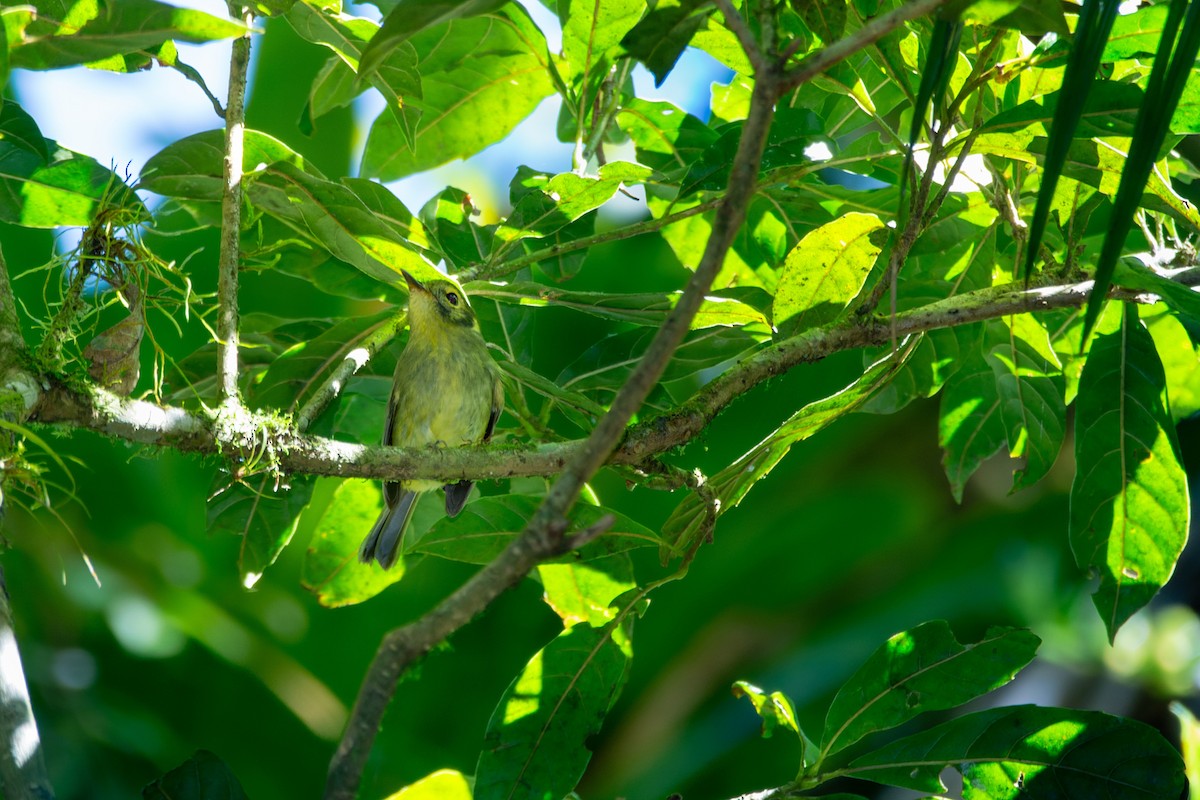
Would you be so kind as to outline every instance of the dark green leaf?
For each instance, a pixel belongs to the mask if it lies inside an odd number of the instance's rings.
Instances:
[[[1071,489],[1070,540],[1079,567],[1099,575],[1100,584],[1093,599],[1111,639],[1130,616],[1145,605],[1169,579],[1187,537],[1190,511],[1186,476],[1179,461],[1174,425],[1165,403],[1165,375],[1150,336],[1138,320],[1135,307],[1128,308],[1119,331],[1098,337],[1091,349],[1080,380],[1075,420],[1076,475]]]
[[[1176,312],[1194,319],[1200,319],[1200,295],[1192,287],[1186,286],[1130,259],[1119,261],[1114,271],[1114,282],[1124,287],[1152,293],[1157,295]]]
[[[1033,659],[1040,643],[1039,638],[1026,630],[993,627],[977,644],[959,644],[947,622],[939,620],[927,623],[893,636],[866,661],[863,665],[839,690],[828,711],[821,740],[822,757],[842,750],[870,734],[896,727],[922,713],[956,707],[1006,684]]]
[[[51,157],[50,144],[42,135],[35,121],[21,106],[11,99],[6,99],[0,107],[0,142],[13,145],[37,156],[44,162],[49,161]]]
[[[615,624],[599,629],[579,623],[563,632],[534,656],[505,692],[489,723],[477,768],[474,792],[474,800],[508,800],[516,796],[530,796],[529,787],[536,787],[536,796],[558,798],[573,790],[591,758],[587,740],[599,731],[604,719],[625,684],[631,652],[627,632]]]
[[[143,788],[141,796],[145,800],[246,800],[246,795],[240,783],[225,763],[214,754],[206,750],[199,750],[180,765]]]
[[[698,11],[709,0],[662,0],[644,18],[627,33],[621,41],[622,46],[628,54],[641,61],[654,76],[656,88],[662,84],[695,34],[705,23],[707,14],[711,10]]]
[[[824,122],[811,111],[796,109],[781,109],[776,112],[761,159],[760,174],[767,179],[773,171],[809,163],[805,151],[815,138],[824,133]],[[718,139],[691,163],[683,180],[679,195],[680,199],[696,191],[715,191],[724,189],[728,181],[730,169],[741,137],[743,122],[734,122],[724,126]]]
[[[617,125],[634,141],[638,161],[664,175],[682,175],[703,151],[716,141],[718,135],[697,118],[668,102],[634,99],[623,104],[616,116]]]
[[[296,530],[300,515],[311,499],[314,479],[307,476],[291,476],[286,484],[274,475],[264,474],[249,477],[242,481],[230,484],[228,475],[218,475],[215,493],[207,501],[207,527],[210,533],[222,533],[240,537],[242,541],[238,562],[239,575],[245,588],[251,588],[289,543]]]
[[[1032,485],[1047,474],[1056,461],[1065,436],[1066,416],[1062,371],[1044,328],[1028,314],[1009,318],[1009,324],[994,326],[986,357],[994,372],[1000,406],[1000,418],[1006,430],[1009,450],[1013,458],[1026,457],[1026,465],[1014,473],[1013,491]]]
[[[769,474],[795,443],[809,438],[843,416],[857,410],[893,378],[912,352],[913,343],[909,342],[870,367],[860,378],[833,396],[808,404],[795,413],[774,432],[751,450],[709,480],[709,488],[721,502],[717,513],[722,514],[737,506],[757,481]],[[702,527],[708,511],[703,502],[695,493],[689,493],[680,503],[662,528],[663,538],[671,543],[686,544]]]
[[[501,495],[481,498],[467,505],[457,517],[440,519],[423,537],[410,539],[411,551],[474,564],[487,564],[524,530],[541,504],[541,498],[527,495]],[[654,532],[623,515],[602,507],[578,504],[571,513],[571,530],[582,530],[611,514],[616,520],[609,530],[587,545],[560,559],[566,563],[599,559],[639,547],[658,547],[662,542]]]
[[[1038,800],[1065,798],[1142,798],[1152,800],[1178,797],[1183,787],[1183,767],[1178,753],[1157,731],[1142,723],[1093,711],[1027,706],[995,708],[969,714],[882,747],[851,762],[844,772],[848,775],[923,792],[941,794],[947,791],[939,776],[947,767],[961,772],[969,797]]]
[[[1006,431],[1000,415],[1000,399],[996,378],[991,367],[978,353],[972,353],[946,382],[941,393],[939,428],[939,444],[944,449],[943,463],[955,500],[961,503],[965,484],[981,463],[998,452],[1006,443]]]

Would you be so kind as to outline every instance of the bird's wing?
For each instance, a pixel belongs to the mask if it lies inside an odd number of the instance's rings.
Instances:
[[[493,376],[493,395],[490,413],[482,440],[485,443],[489,442],[499,417],[503,410],[504,404],[504,392],[503,385],[498,376]]]

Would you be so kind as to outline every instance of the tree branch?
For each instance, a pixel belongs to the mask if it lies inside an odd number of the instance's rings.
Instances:
[[[524,532],[497,557],[419,621],[387,633],[364,680],[345,733],[331,761],[325,793],[326,800],[354,800],[364,766],[399,677],[418,659],[481,612],[501,593],[521,580],[538,562],[568,550],[572,542],[564,537],[567,513],[585,482],[610,458],[633,416],[658,380],[684,336],[709,289],[742,222],[756,186],[757,174],[779,91],[779,76],[772,70],[758,75],[723,201],[719,207],[701,261],[675,306],[588,439],[572,452],[569,461]]]
[[[41,744],[17,645],[10,602],[4,577],[0,570],[0,744],[0,795],[10,800],[53,800],[54,792],[47,776]]]
[[[483,480],[522,476],[547,476],[561,473],[587,442],[579,440],[518,447],[497,446],[419,450],[348,443],[279,427],[271,416],[256,418],[259,429],[245,444],[262,447],[264,432],[271,451],[278,454],[277,466],[287,473],[397,480],[419,477],[449,482],[462,479]],[[639,422],[625,429],[620,445],[607,457],[607,465],[641,466],[668,450],[687,444],[736,399],[754,387],[801,364],[812,363],[844,350],[887,344],[893,331],[887,319],[872,317],[864,321],[846,321],[810,330],[770,345],[728,369],[675,410]],[[31,378],[28,383],[39,392],[30,422],[65,424],[88,429],[136,444],[171,447],[182,452],[217,455],[229,444],[214,435],[215,415],[119,397],[100,388],[85,393],[58,383]],[[898,336],[960,326],[1021,313],[1080,307],[1085,303],[1094,283],[1088,282],[1025,288],[1012,284],[962,294],[897,314],[894,327]],[[1170,275],[1182,285],[1200,286],[1200,268],[1185,268]],[[1111,291],[1111,298],[1150,303],[1152,296],[1119,288]]]
[[[239,241],[241,226],[245,96],[250,52],[250,33],[233,40],[225,119],[225,150],[223,164],[222,228],[219,254],[217,336],[217,374],[222,401],[238,403],[239,348],[238,275],[240,264],[240,250]],[[229,5],[231,15],[242,17],[248,29],[253,24],[253,13],[231,1]]]
[[[815,53],[784,74],[783,87],[785,91],[793,89],[827,70],[835,64],[877,41],[906,22],[931,13],[949,0],[913,0],[888,14],[868,20],[861,28],[842,39]]]

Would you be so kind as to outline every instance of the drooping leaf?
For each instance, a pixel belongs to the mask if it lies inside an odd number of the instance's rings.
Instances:
[[[777,691],[768,693],[764,690],[746,681],[736,681],[731,689],[736,697],[746,697],[751,703],[755,711],[762,720],[762,736],[769,739],[775,730],[788,730],[795,734],[803,744],[807,741],[797,721],[793,702],[785,693]]]
[[[385,285],[394,285],[400,282],[401,269],[407,270],[420,280],[444,277],[423,257],[422,253],[396,230],[388,219],[378,216],[344,183],[335,183],[312,175],[286,162],[277,162],[256,175],[248,190],[250,198],[264,211],[282,221],[315,244]]]
[[[807,234],[787,256],[776,292],[772,312],[774,323],[783,336],[831,322],[839,317],[861,290],[867,277],[871,273],[888,233],[880,218],[873,215],[852,212]]]
[[[141,796],[145,800],[246,800],[245,791],[230,769],[218,756],[207,750],[199,750],[184,762],[143,788]]]
[[[1025,457],[1026,465],[1015,472],[1013,491],[1032,485],[1047,474],[1056,461],[1065,436],[1066,416],[1062,371],[1044,328],[1027,314],[1008,319],[1008,326],[993,326],[986,359],[993,369],[999,402],[1000,418],[1005,428],[1009,450],[1013,458]]]
[[[1099,336],[1091,349],[1080,380],[1075,419],[1076,475],[1071,489],[1070,542],[1080,568],[1099,574],[1100,584],[1092,599],[1112,639],[1131,615],[1148,603],[1169,578],[1188,535],[1190,505],[1186,477],[1179,460],[1173,421],[1165,402],[1165,376],[1151,337],[1137,318],[1136,309],[1128,308],[1118,332]]]
[[[841,417],[858,409],[893,378],[912,352],[911,341],[870,367],[860,378],[833,396],[808,404],[795,413],[773,433],[732,464],[719,472],[708,481],[709,489],[720,502],[717,514],[723,514],[740,503],[752,486],[774,468],[796,442],[809,438]],[[678,544],[687,543],[701,529],[708,513],[703,500],[694,493],[689,493],[679,504],[662,527],[664,541]]]
[[[540,564],[538,568],[538,575],[543,585],[545,601],[563,621],[566,628],[583,622],[595,627],[603,626],[615,618],[618,610],[612,606],[616,599],[637,586],[634,576],[632,563],[628,554],[623,552],[579,563]]]
[[[823,757],[837,752],[873,733],[894,728],[924,712],[956,707],[1006,684],[1033,659],[1041,640],[1027,630],[993,627],[978,643],[963,645],[957,641],[947,622],[939,620],[923,624],[889,638],[839,690],[827,713],[820,746]]]
[[[239,555],[238,569],[243,585],[248,588],[253,586],[289,543],[296,530],[300,515],[311,499],[314,479],[307,476],[291,476],[285,485],[271,474],[263,474],[230,484],[228,476],[218,476],[216,491],[208,500],[206,517],[209,533],[234,535],[242,539]]]
[[[597,733],[625,683],[631,651],[627,631],[613,622],[601,629],[582,624],[571,626],[536,654],[507,689],[489,722],[476,772],[474,800],[505,800],[528,792],[528,787],[537,787],[537,796],[561,797],[573,790],[591,757],[587,739]]]
[[[948,791],[939,776],[947,767],[962,773],[967,797],[1033,800],[1068,797],[1175,798],[1183,787],[1183,768],[1178,752],[1157,731],[1140,722],[1092,711],[1028,706],[994,708],[968,714],[884,746],[852,761],[844,771],[851,776],[938,795]]]
[[[707,0],[662,0],[640,22],[627,32],[620,43],[627,53],[642,62],[654,76],[656,87],[660,87],[697,31],[705,24],[707,14],[710,10],[699,10],[707,4]]]
[[[946,382],[941,393],[939,428],[939,445],[944,449],[943,464],[955,500],[961,504],[964,488],[968,480],[983,462],[998,452],[1006,443],[1006,431],[1000,415],[1001,402],[995,375],[992,368],[980,353],[972,353],[966,357],[960,368]]]
[[[48,162],[51,157],[50,143],[45,139],[33,118],[17,103],[10,99],[5,99],[0,109],[0,142],[16,146],[37,156],[44,162]]]
[[[357,560],[358,548],[383,510],[383,500],[379,482],[360,479],[346,479],[337,487],[329,504],[316,526],[303,563],[301,582],[307,589],[315,594],[323,607],[334,608],[360,603],[374,596],[404,576],[411,558],[402,553],[390,570],[384,571],[376,564],[364,565]]]

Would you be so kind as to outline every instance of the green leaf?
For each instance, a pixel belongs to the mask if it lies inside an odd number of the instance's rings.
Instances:
[[[825,123],[816,114],[807,110],[782,108],[776,112],[764,149],[759,170],[762,179],[769,179],[772,172],[809,163],[805,150],[817,137],[825,133]],[[683,180],[679,195],[680,200],[695,191],[717,191],[725,189],[730,171],[740,140],[744,122],[738,121],[722,126],[719,138],[691,163]]]
[[[751,702],[755,711],[762,720],[762,738],[770,738],[776,729],[792,731],[803,743],[805,738],[798,724],[793,703],[787,695],[778,691],[768,693],[764,690],[746,681],[736,681],[731,688],[735,697],[745,697]]]
[[[775,295],[772,316],[782,336],[789,336],[798,331],[820,326],[838,319],[861,290],[867,277],[871,272],[889,232],[877,216],[852,212],[807,234],[787,256]]]
[[[369,76],[383,64],[397,48],[422,31],[456,19],[475,16],[495,11],[504,6],[507,0],[400,0],[387,14],[377,34],[373,36],[363,53],[359,70],[361,77]]]
[[[634,99],[622,104],[616,115],[616,122],[623,132],[633,141],[638,161],[665,176],[682,177],[692,163],[716,141],[717,134],[697,118],[669,102]]]
[[[369,276],[388,286],[394,286],[400,282],[400,270],[405,269],[421,280],[443,277],[389,221],[373,212],[346,183],[336,183],[316,177],[286,162],[277,162],[256,175],[247,189],[251,200],[260,208],[288,225],[313,243],[324,248],[332,255],[356,267]]]
[[[709,479],[709,489],[721,503],[716,513],[720,515],[737,506],[756,482],[767,475],[782,459],[796,442],[809,438],[843,416],[857,410],[893,378],[912,352],[910,341],[872,366],[857,380],[833,396],[806,405],[784,422],[777,430],[732,464]],[[685,546],[703,526],[707,513],[703,500],[694,493],[688,493],[663,525],[662,534],[665,541]]]
[[[965,645],[958,642],[947,622],[939,620],[923,624],[889,638],[838,691],[827,714],[821,740],[822,757],[841,751],[870,734],[896,727],[924,712],[956,707],[1010,682],[1035,656],[1040,640],[1026,629],[992,628],[978,643]]]
[[[1189,524],[1189,500],[1186,476],[1179,460],[1174,425],[1164,400],[1165,375],[1149,333],[1139,323],[1135,308],[1129,307],[1118,332],[1099,336],[1091,349],[1081,377],[1076,405],[1075,432],[1077,472],[1071,489],[1070,512],[1070,542],[1079,566],[1099,575],[1100,585],[1092,598],[1112,640],[1123,623],[1150,600],[1168,580],[1185,543]]]
[[[986,360],[993,368],[1000,405],[1000,417],[1005,429],[1010,453],[1013,458],[1026,457],[1026,465],[1014,472],[1013,492],[1031,485],[1047,474],[1056,461],[1065,436],[1066,410],[1064,399],[1065,385],[1060,365],[1044,328],[1029,315],[1018,315],[1009,319],[1008,326],[993,326],[990,342],[999,341],[986,352]]]
[[[808,30],[815,34],[827,45],[832,43],[843,37],[847,18],[847,0],[794,0],[792,5],[802,17]]]
[[[220,18],[200,11],[181,8],[155,0],[121,0],[113,3],[80,3],[73,11],[69,24],[40,35],[26,35],[10,51],[10,63],[13,68],[45,70],[100,61],[110,57],[154,48],[171,39],[197,43],[241,36],[251,30],[235,20]]]
[[[624,552],[580,563],[542,564],[538,566],[538,574],[544,588],[544,600],[563,621],[566,628],[583,622],[597,628],[614,619],[619,610],[612,606],[616,599],[637,586],[634,576],[632,563],[628,554]]]
[[[302,585],[316,595],[321,605],[330,609],[360,603],[374,596],[403,577],[412,559],[402,554],[390,570],[385,571],[376,564],[362,564],[357,557],[358,548],[382,512],[383,501],[379,482],[360,479],[345,479],[335,490],[331,501],[316,526],[304,559],[301,577]]]
[[[946,382],[941,393],[939,424],[939,445],[944,449],[943,464],[956,502],[962,503],[963,490],[969,479],[983,462],[998,452],[1006,444],[1006,430],[1001,418],[1000,409],[1001,402],[995,373],[980,353],[971,353],[960,367]]]
[[[378,39],[380,28],[375,22],[364,18],[353,17],[326,9],[319,10],[305,3],[296,3],[286,17],[298,34],[307,40],[331,48],[350,70],[355,70],[380,92],[410,147],[414,145],[413,115],[406,113],[409,100],[421,98],[422,90],[418,68],[418,54],[412,45],[406,43],[390,50],[384,60],[368,71],[363,72],[360,62],[361,55]],[[335,83],[325,91],[335,90],[342,96],[321,98],[323,105],[341,106],[360,91],[360,82],[352,78],[339,77],[331,71],[318,76],[318,81],[333,75]],[[310,112],[314,118],[318,115],[310,102]],[[318,86],[314,83],[314,95]]]
[[[469,157],[503,138],[555,89],[548,73],[548,58],[544,37],[523,9],[511,4],[502,11],[455,21],[415,35],[410,41],[421,57],[418,67],[421,77],[422,99],[413,101],[405,108],[422,112],[416,125],[414,142],[410,147],[393,115],[380,115],[371,128],[363,157],[361,176],[391,181],[456,159]]]
[[[1146,97],[1137,117],[1134,134],[1113,203],[1113,211],[1096,264],[1094,283],[1087,305],[1082,336],[1086,340],[1098,319],[1109,289],[1114,271],[1159,152],[1200,51],[1200,3],[1188,3],[1184,0],[1172,0],[1170,11],[1147,84]],[[1176,41],[1176,36],[1181,20],[1183,25]],[[1116,6],[1116,0],[1105,0],[1109,4]]]
[[[50,143],[43,137],[35,121],[19,104],[7,98],[0,107],[0,142],[18,147],[37,156],[45,163],[51,159]],[[0,80],[0,88],[4,85]]]
[[[443,519],[434,524],[424,536],[409,538],[410,549],[414,552],[475,564],[487,564],[525,529],[542,503],[539,497],[515,494],[484,497],[467,505],[457,517]],[[561,558],[560,562],[571,563],[600,559],[638,547],[658,547],[662,542],[654,532],[624,515],[602,507],[580,504],[572,510],[570,531],[582,530],[598,522],[608,514],[615,518],[614,524],[603,534],[585,546]]]
[[[940,794],[948,791],[939,776],[948,767],[962,774],[968,797],[1043,800],[1054,798],[1177,798],[1183,787],[1183,767],[1178,753],[1157,731],[1142,723],[1093,711],[1027,706],[995,708],[969,714],[883,746],[851,762],[842,772],[847,775],[918,791]]]
[[[246,800],[245,791],[230,769],[218,756],[207,750],[198,750],[179,766],[144,787],[141,795],[144,800]]]
[[[112,170],[104,168],[92,158],[54,146],[49,161],[24,146],[6,140],[0,140],[0,220],[31,228],[51,228],[61,226],[88,226],[101,205],[126,207],[139,219],[147,217],[147,212],[139,199]]]
[[[697,10],[707,4],[707,0],[661,0],[641,21],[626,33],[620,43],[627,53],[643,63],[655,78],[655,86],[660,87],[698,30],[705,24],[710,9]]]
[[[1193,289],[1156,272],[1150,268],[1130,259],[1124,259],[1116,265],[1113,275],[1113,282],[1121,286],[1152,293],[1158,295],[1164,303],[1181,315],[1195,319],[1200,319],[1200,294]]]
[[[556,232],[588,212],[600,207],[610,199],[622,185],[635,185],[643,182],[650,176],[650,170],[640,165],[617,161],[602,165],[596,178],[585,177],[570,173],[551,175],[536,172],[526,167],[519,168],[513,182],[520,190],[520,197],[513,197],[514,206],[507,219],[495,230],[495,239],[507,243],[526,238],[540,238]],[[497,248],[492,255],[493,260],[504,253],[503,248]]]
[[[1200,722],[1190,710],[1179,701],[1173,701],[1170,705],[1170,709],[1180,722],[1180,742],[1189,786],[1194,787],[1200,785]]]
[[[472,779],[455,770],[442,769],[436,771],[412,784],[389,796],[386,800],[472,800]]]
[[[587,746],[588,738],[596,734],[625,683],[631,652],[627,632],[613,623],[601,629],[580,624],[567,629],[534,656],[505,692],[488,725],[476,772],[474,800],[507,800],[515,796],[530,796],[530,787],[536,787],[536,797],[560,798],[573,790],[592,756]]]
[[[228,476],[218,475],[216,490],[207,501],[207,529],[214,534],[222,533],[240,537],[242,541],[238,562],[239,575],[245,588],[253,587],[267,567],[275,561],[294,535],[300,515],[311,499],[314,479],[306,476],[293,476],[287,485],[279,485],[276,476],[265,474],[230,484]]]
[[[224,182],[223,173],[224,131],[219,129],[194,134],[175,141],[149,158],[143,168],[138,187],[164,196],[218,202],[222,199]],[[248,128],[244,133],[243,169],[248,173],[256,172],[263,166],[284,162],[319,175],[314,168],[306,167],[304,159],[283,142],[268,134]]]
[[[567,82],[576,82],[582,79],[595,80],[607,73],[607,65],[611,63],[610,54],[640,19],[646,8],[645,0],[610,0],[604,3],[593,0],[564,0],[558,4],[562,26],[562,53],[566,62],[561,68]]]

